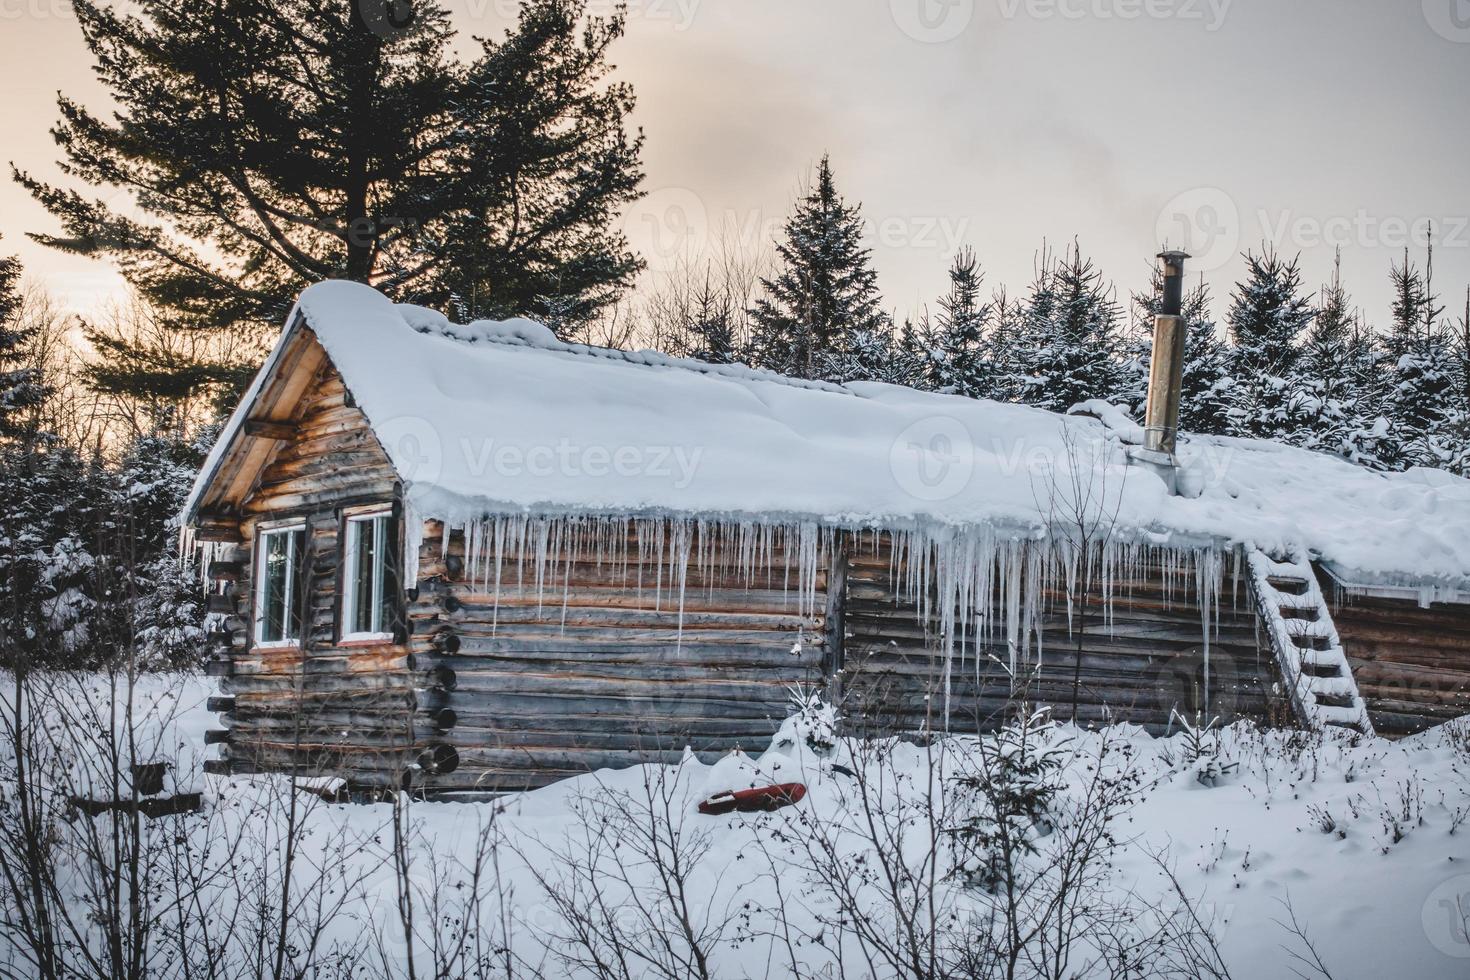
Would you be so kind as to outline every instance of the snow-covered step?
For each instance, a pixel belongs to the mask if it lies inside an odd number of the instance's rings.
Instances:
[[[1318,676],[1307,678],[1307,684],[1310,689],[1319,699],[1326,697],[1353,698],[1357,696],[1356,686],[1351,677],[1327,677]]]
[[[1245,548],[1251,591],[1294,706],[1303,723],[1316,730],[1328,725],[1351,728],[1372,736],[1373,726],[1351,673],[1351,668],[1307,555],[1302,548],[1293,547],[1283,556],[1271,556],[1252,545]]]

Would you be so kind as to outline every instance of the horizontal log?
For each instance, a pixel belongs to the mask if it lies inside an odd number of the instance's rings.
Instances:
[[[207,525],[203,523],[194,529],[194,541],[224,544],[237,544],[245,539],[237,522],[232,522],[219,525]]]
[[[231,582],[239,580],[244,572],[244,563],[240,561],[224,561],[216,560],[209,563],[207,571],[207,576],[210,580],[218,582],[220,581]]]
[[[278,441],[289,441],[296,435],[297,431],[295,425],[288,421],[275,420],[259,418],[248,418],[243,421],[242,429],[247,436]]]

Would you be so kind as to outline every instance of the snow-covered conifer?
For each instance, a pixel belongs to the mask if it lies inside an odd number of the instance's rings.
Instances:
[[[862,244],[863,222],[858,205],[849,206],[837,192],[829,158],[824,156],[819,166],[816,182],[786,222],[784,238],[776,247],[782,268],[774,278],[761,280],[766,293],[752,309],[754,359],[761,366],[802,378],[820,378],[828,365],[852,351],[857,336],[865,337],[867,342],[887,328],[888,318],[879,306],[879,297],[870,250]]]

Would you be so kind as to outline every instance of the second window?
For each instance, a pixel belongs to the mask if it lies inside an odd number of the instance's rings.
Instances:
[[[344,577],[342,640],[384,639],[390,636],[389,546],[388,541],[391,515],[386,512],[350,516],[347,520]]]

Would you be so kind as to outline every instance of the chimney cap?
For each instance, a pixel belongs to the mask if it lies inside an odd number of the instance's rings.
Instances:
[[[1157,254],[1157,258],[1172,262],[1176,262],[1193,257],[1188,253],[1179,249],[1166,249]]]

